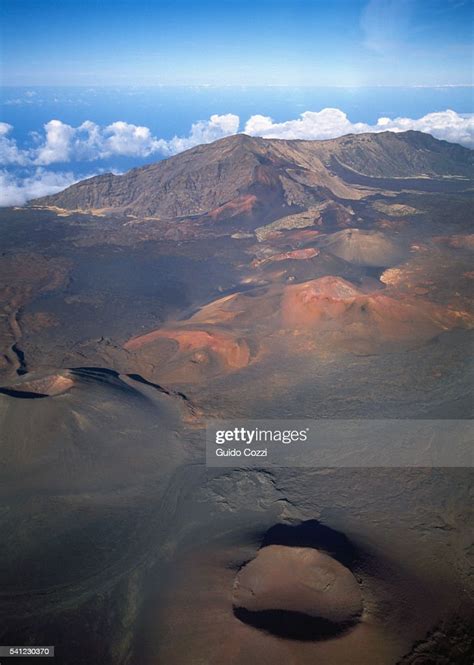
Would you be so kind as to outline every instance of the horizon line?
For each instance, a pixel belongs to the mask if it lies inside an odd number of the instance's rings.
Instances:
[[[122,83],[88,84],[80,83],[76,84],[24,83],[10,83],[1,85],[0,89],[17,88],[85,88],[89,89],[104,88],[160,88],[164,87],[169,88],[320,88],[343,89],[391,88],[406,88],[410,89],[415,88],[435,89],[442,88],[474,88],[474,83],[446,84],[371,84],[364,85],[342,84],[289,84],[281,83],[275,84],[267,83],[263,84],[227,83],[160,83],[159,82],[138,84],[134,83]]]

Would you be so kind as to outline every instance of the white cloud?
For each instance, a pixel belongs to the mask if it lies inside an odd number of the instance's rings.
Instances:
[[[335,108],[327,108],[317,112],[307,111],[303,113],[296,119],[280,123],[274,123],[270,117],[258,115],[252,116],[245,125],[244,132],[251,135],[267,138],[298,139],[328,139],[351,133],[391,131],[398,132],[410,130],[416,130],[428,133],[439,139],[455,142],[468,147],[474,148],[474,114],[460,114],[451,110],[428,114],[419,119],[399,117],[393,119],[387,118],[379,118],[376,124],[372,125],[364,123],[352,123],[344,112]]]
[[[12,206],[25,204],[28,200],[51,194],[57,193],[78,180],[72,173],[56,173],[38,167],[35,171],[22,178],[4,170],[0,170],[0,207]]]
[[[238,133],[240,122],[239,116],[230,113],[223,115],[213,114],[208,121],[200,121],[193,124],[190,133],[188,137],[175,137],[166,143],[165,151],[169,154],[175,154],[182,151],[203,143],[208,143],[227,136]]]
[[[301,114],[298,119],[275,124],[270,117],[259,115],[252,116],[246,123],[244,132],[250,135],[268,138],[301,139],[327,139],[355,132],[365,132],[370,131],[369,126],[363,123],[351,123],[344,112],[336,108],[326,108],[318,112],[308,111]]]
[[[71,156],[71,142],[76,131],[73,127],[58,120],[53,119],[44,125],[45,132],[46,136],[44,144],[39,148],[38,153],[34,161],[36,164],[47,165],[52,163],[69,161]]]
[[[121,121],[118,121],[111,124],[104,129],[102,133],[102,149],[101,156],[104,157],[113,155],[136,156],[146,157],[154,152],[158,152],[161,147],[161,142],[153,137],[149,128],[143,126],[139,126]]]
[[[379,118],[375,131],[385,130],[398,131],[416,130],[431,134],[436,138],[458,143],[465,146],[474,148],[474,114],[459,114],[451,110],[447,110],[443,112],[430,113],[417,120],[400,117],[393,120],[389,118]]]
[[[16,141],[8,136],[13,129],[12,125],[4,122],[0,122],[0,163],[4,165],[15,165],[19,166],[26,165],[29,161],[29,157],[27,151],[24,151],[18,148]]]
[[[202,143],[207,143],[238,132],[239,126],[239,116],[232,114],[219,115],[215,114],[206,121],[198,121],[192,125],[190,133],[186,138],[176,136],[169,140],[154,137],[149,128],[122,121],[117,121],[106,126],[101,126],[89,120],[76,127],[72,126],[57,119],[53,119],[44,125],[44,135],[32,133],[34,145],[26,149],[19,148],[14,140],[8,136],[13,128],[6,123],[0,123],[0,165],[32,165],[43,166],[51,164],[106,159],[115,156],[121,156],[145,158],[153,154],[165,156],[172,155]]]

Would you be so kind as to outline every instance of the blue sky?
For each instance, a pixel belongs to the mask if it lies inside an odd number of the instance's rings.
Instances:
[[[311,0],[174,0],[81,0],[1,0],[2,76],[4,85],[218,85],[327,85],[360,86],[375,85],[428,86],[469,84],[472,80],[473,5],[470,0]]]

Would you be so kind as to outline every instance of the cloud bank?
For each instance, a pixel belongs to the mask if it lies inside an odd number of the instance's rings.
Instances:
[[[44,166],[61,163],[102,160],[117,156],[146,158],[152,155],[170,156],[199,144],[206,143],[237,133],[239,129],[240,121],[239,116],[231,114],[212,115],[209,120],[194,123],[187,138],[176,136],[169,140],[154,137],[148,127],[117,121],[104,127],[88,120],[76,127],[54,119],[45,124],[43,135],[37,134],[33,136],[35,144],[22,150],[11,136],[14,127],[6,123],[0,123],[0,164],[22,166]]]
[[[396,132],[411,130],[417,130],[431,134],[436,138],[458,143],[468,147],[474,148],[474,114],[462,115],[450,110],[428,114],[419,119],[415,119],[400,117],[392,119],[385,117],[380,117],[375,125],[363,123],[352,123],[344,112],[336,108],[326,108],[319,112],[306,111],[297,119],[275,124],[269,116],[253,115],[246,123],[244,132],[251,135],[267,138],[298,139],[329,139],[352,133],[391,131]]]
[[[234,114],[212,115],[209,119],[193,123],[188,136],[175,136],[168,140],[154,136],[150,128],[121,121],[102,126],[88,120],[75,127],[54,118],[43,126],[43,133],[32,135],[31,144],[21,148],[12,136],[14,127],[6,123],[0,123],[0,166],[14,168],[14,173],[6,170],[0,171],[0,206],[20,205],[30,199],[59,191],[75,181],[73,173],[49,171],[45,168],[60,164],[73,164],[111,159],[115,157],[134,157],[138,159],[168,157],[203,143],[208,143],[241,131],[253,136],[268,138],[293,139],[329,139],[352,133],[417,130],[428,133],[437,138],[474,148],[474,114],[460,114],[452,110],[430,113],[418,119],[403,117],[390,118],[381,116],[375,124],[352,122],[342,110],[335,108],[326,108],[319,111],[305,111],[298,118],[276,123],[270,116],[253,115],[243,125],[239,116]],[[22,168],[22,176],[17,172]]]
[[[29,200],[43,196],[56,193],[64,189],[78,180],[73,173],[59,173],[45,170],[41,168],[36,168],[33,173],[29,174],[25,177],[20,177],[5,170],[0,170],[0,207],[23,205]]]

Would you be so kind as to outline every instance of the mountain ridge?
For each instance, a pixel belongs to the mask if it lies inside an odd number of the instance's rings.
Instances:
[[[335,139],[313,140],[266,139],[239,134],[224,138],[208,144],[201,144],[167,159],[133,169],[121,175],[103,174],[81,181],[54,195],[34,200],[30,205],[42,207],[52,206],[69,210],[102,210],[138,216],[154,216],[168,219],[173,218],[206,215],[219,218],[219,209],[230,204],[233,214],[253,214],[258,216],[264,208],[269,219],[303,210],[331,199],[357,200],[365,197],[372,179],[387,180],[418,179],[468,178],[472,173],[472,153],[469,149],[437,139],[420,132],[409,131],[400,133],[388,132],[346,135]]]

